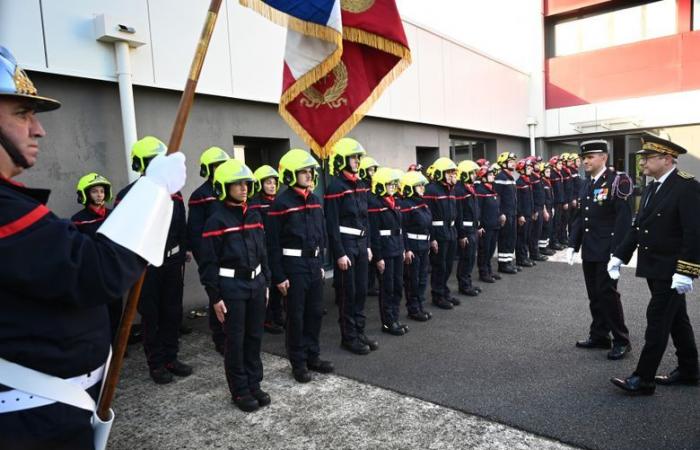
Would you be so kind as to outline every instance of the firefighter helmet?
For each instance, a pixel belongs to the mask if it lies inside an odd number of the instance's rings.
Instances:
[[[111,201],[112,197],[112,189],[111,184],[108,179],[97,173],[89,173],[80,178],[76,187],[78,204],[87,205],[89,198],[89,193],[91,187],[98,186],[103,186],[105,191],[105,202]]]

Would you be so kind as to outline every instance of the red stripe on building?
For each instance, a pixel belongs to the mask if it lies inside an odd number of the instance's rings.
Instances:
[[[6,238],[22,231],[31,226],[50,212],[50,211],[45,205],[39,205],[27,214],[16,220],[0,227],[0,238]]]

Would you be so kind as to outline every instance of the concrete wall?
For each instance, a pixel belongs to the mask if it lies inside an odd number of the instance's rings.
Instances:
[[[131,50],[134,84],[180,90],[184,85],[209,2],[205,0],[121,0],[117,2],[106,0],[0,0],[0,44],[10,47],[25,68],[49,73],[112,81],[116,80],[114,50],[111,44],[96,41],[93,23],[95,15],[106,14],[135,27],[147,44]],[[502,134],[527,136],[526,120],[530,113],[531,81],[528,72],[516,68],[423,27],[407,22],[403,25],[413,53],[413,64],[387,91],[368,115],[378,117],[450,127],[473,129]],[[280,94],[282,67],[286,32],[254,12],[239,5],[237,0],[228,0],[223,3],[198,86],[198,92],[232,98],[277,104]],[[470,21],[487,23],[491,16],[481,14],[481,5],[468,7]],[[542,6],[527,13],[529,23],[537,23]],[[449,14],[449,9],[437,8],[444,14]]]

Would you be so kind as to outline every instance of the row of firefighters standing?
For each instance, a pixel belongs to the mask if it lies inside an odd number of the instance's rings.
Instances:
[[[399,337],[409,330],[399,319],[400,302],[405,293],[408,318],[426,322],[432,315],[424,309],[429,272],[432,304],[449,310],[460,303],[447,286],[456,258],[459,293],[477,297],[482,289],[472,283],[472,272],[478,261],[479,280],[490,284],[501,278],[498,273],[514,274],[566,246],[567,212],[576,207],[578,180],[577,155],[554,157],[545,164],[540,158],[528,157],[516,162],[514,153],[501,152],[496,163],[463,161],[458,165],[448,158],[439,158],[427,170],[427,177],[413,167],[407,172],[380,166],[356,140],[344,138],[333,147],[329,165],[332,178],[322,204],[313,191],[318,181],[319,164],[307,151],[293,148],[279,161],[279,172],[266,164],[253,172],[244,164],[231,158],[222,148],[210,147],[200,156],[200,175],[207,180],[191,194],[187,221],[183,196],[178,192],[171,196],[174,205],[162,267],[148,266],[139,306],[146,355],[151,377],[156,383],[169,383],[175,376],[189,376],[193,368],[178,360],[178,333],[183,313],[182,304],[185,261],[195,258],[209,301],[209,323],[216,350],[224,355],[228,383],[236,405],[248,411],[270,402],[269,396],[259,388],[262,377],[260,350],[263,329],[273,334],[284,334],[293,375],[300,383],[312,380],[309,371],[333,372],[333,364],[320,358],[319,336],[323,311],[321,292],[323,279],[323,251],[327,247],[334,262],[334,279],[342,347],[359,355],[378,349],[378,342],[365,334],[365,301],[371,284],[377,276],[382,331]],[[71,218],[80,230],[93,236],[110,211],[105,205],[113,197],[110,181],[92,172],[81,178],[77,186],[78,201],[86,207]],[[132,147],[132,169],[144,174],[151,160],[166,150],[165,144],[153,137],[144,137]],[[120,318],[121,304],[117,298],[109,308],[113,337]],[[131,188],[133,182],[116,194],[115,207]],[[498,270],[494,273],[490,262],[498,245]],[[288,188],[277,194],[280,182]]]

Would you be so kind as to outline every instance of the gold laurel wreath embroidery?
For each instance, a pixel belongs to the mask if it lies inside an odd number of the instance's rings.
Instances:
[[[30,79],[23,70],[16,66],[15,72],[13,77],[18,94],[29,95],[37,95],[37,90]]]
[[[341,0],[341,9],[342,9],[351,13],[362,13],[366,11],[371,8],[374,4],[376,0]]]
[[[322,105],[327,105],[331,108],[335,109],[347,104],[347,99],[342,96],[348,85],[348,74],[347,69],[342,61],[332,70],[335,80],[332,86],[322,93],[312,85],[302,93],[303,97],[300,102],[303,106],[310,108],[318,108]]]

